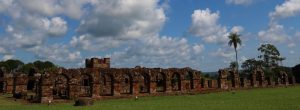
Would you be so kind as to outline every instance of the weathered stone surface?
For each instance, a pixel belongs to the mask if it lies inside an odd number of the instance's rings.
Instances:
[[[236,72],[225,69],[219,70],[219,76],[217,80],[201,78],[201,72],[190,68],[169,68],[165,69],[161,68],[146,68],[138,66],[134,68],[110,68],[110,63],[109,59],[98,59],[94,58],[94,59],[87,60],[86,68],[68,69],[60,68],[47,71],[41,74],[36,71],[33,73],[28,74],[20,73],[6,73],[0,72],[0,92],[14,93],[15,97],[27,99],[32,102],[51,103],[64,100],[85,99],[95,99],[118,98],[141,96],[145,96],[189,94],[199,93],[202,91],[208,91],[218,89],[222,90],[255,87],[263,87],[268,86],[283,85],[294,84],[294,78],[289,78],[286,73],[282,72],[280,73],[274,82],[272,79],[265,77],[263,72],[260,68],[255,70],[247,77],[241,79]],[[85,103],[85,101],[78,100],[77,104]]]

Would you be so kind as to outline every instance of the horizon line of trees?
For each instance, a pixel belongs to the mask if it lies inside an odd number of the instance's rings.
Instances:
[[[293,73],[292,68],[283,66],[281,62],[287,58],[283,57],[282,57],[278,49],[273,45],[269,43],[261,44],[259,48],[256,50],[262,53],[256,57],[259,59],[253,58],[249,59],[243,62],[242,62],[241,66],[242,70],[241,71],[237,68],[239,68],[238,56],[237,51],[237,47],[241,45],[242,43],[241,39],[241,35],[237,33],[230,33],[228,37],[229,39],[228,45],[231,47],[232,45],[234,48],[236,57],[235,61],[231,62],[229,68],[236,71],[241,77],[249,75],[254,70],[258,68],[264,69],[263,70],[266,76],[272,77],[277,76],[280,71],[284,71],[288,73],[289,75],[293,75]]]
[[[3,69],[1,70],[6,72],[5,73],[22,72],[28,74],[32,71],[32,69],[38,70],[40,72],[47,71],[45,70],[55,69],[59,67],[60,66],[58,66],[53,63],[49,61],[43,61],[37,60],[33,62],[25,63],[20,60],[16,59],[11,59],[4,61],[0,61],[0,69]]]

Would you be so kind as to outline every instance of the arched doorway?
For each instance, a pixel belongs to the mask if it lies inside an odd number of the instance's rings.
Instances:
[[[121,94],[132,94],[133,92],[133,80],[131,75],[129,74],[123,74],[120,80],[121,92]]]
[[[113,96],[114,94],[114,81],[113,76],[106,73],[102,73],[101,75],[100,82],[100,95],[105,96]]]
[[[259,71],[258,70],[256,79],[258,82],[259,86],[263,86],[263,81],[264,77],[263,79],[263,73]]]
[[[139,92],[142,93],[149,93],[150,91],[150,76],[148,74],[144,73],[142,73],[141,75],[140,73],[139,82]]]
[[[187,72],[189,73],[185,74],[185,80],[187,81],[189,85],[185,86],[189,88],[187,89],[192,89],[190,90],[194,89],[194,83],[193,79],[194,81],[193,73],[191,72]]]
[[[0,68],[0,93],[4,92],[6,87],[6,85],[4,81],[4,73]]]
[[[36,72],[35,69],[31,68],[29,71],[28,75],[27,90],[30,92],[34,92],[34,89],[37,87],[35,87],[36,85],[36,81],[34,76]]]
[[[80,89],[81,97],[90,97],[92,96],[93,88],[93,78],[89,75],[82,75],[80,85]]]
[[[231,86],[232,87],[236,87],[235,75],[234,72],[230,71],[228,77],[229,82],[230,80]]]
[[[181,81],[180,74],[176,73],[175,72],[172,76],[171,83],[173,92],[174,91],[180,91],[181,89]]]
[[[69,99],[69,79],[64,75],[58,75],[55,79],[54,81],[53,94],[54,99]]]
[[[165,92],[166,90],[166,77],[164,73],[158,73],[156,76],[156,91],[159,92]]]

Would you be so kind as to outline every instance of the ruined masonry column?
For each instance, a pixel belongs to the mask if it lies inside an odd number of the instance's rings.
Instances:
[[[251,75],[251,86],[253,87],[257,87],[256,74],[256,72],[253,72]]]
[[[201,77],[200,73],[196,72],[194,76],[196,76],[192,78],[194,78],[193,81],[195,91],[201,91],[201,87],[200,82]]]
[[[71,99],[75,99],[79,97],[79,91],[80,93],[79,88],[79,87],[77,83],[76,84],[77,80],[78,79],[71,79],[71,81],[69,83],[69,98]]]
[[[41,90],[41,103],[48,103],[49,101],[53,102],[53,89],[52,80],[50,79],[50,75],[46,73],[46,74],[43,75],[40,83],[42,84],[40,86]]]
[[[227,76],[228,74],[226,70],[219,70],[218,85],[218,86],[220,89],[224,89],[227,90],[228,88],[227,80]]]

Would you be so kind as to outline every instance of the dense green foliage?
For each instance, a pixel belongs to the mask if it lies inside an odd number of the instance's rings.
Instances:
[[[17,69],[18,69],[24,65],[24,63],[22,61],[18,60],[8,60],[6,61],[1,61],[0,63],[0,67],[4,67],[6,71],[13,71]]]
[[[0,63],[0,67],[3,67],[4,70],[8,72],[14,71],[18,71],[26,73],[29,73],[33,70],[31,69],[36,69],[41,71],[50,69],[57,68],[57,66],[51,62],[49,61],[44,61],[46,62],[40,61],[39,60],[32,63],[30,63],[24,64],[22,61],[18,60],[8,60],[6,61],[1,61]]]
[[[229,92],[225,92],[206,94],[191,95],[179,96],[170,96],[152,97],[148,97],[140,98],[136,101],[133,99],[121,99],[100,101],[96,101],[93,106],[81,107],[75,107],[71,105],[74,103],[68,103],[54,104],[49,106],[45,104],[22,104],[18,102],[14,102],[13,99],[8,99],[8,100],[0,96],[0,110],[299,110],[300,108],[299,101],[300,103],[300,93],[299,95],[300,87],[298,86],[294,87],[282,88],[268,88],[262,89],[244,90],[236,91],[235,94]]]
[[[257,57],[263,60],[263,62],[264,66],[269,68],[278,66],[279,65],[278,63],[284,60],[285,60],[285,58],[281,56],[280,57],[280,52],[278,50],[274,45],[270,44],[262,44],[258,49],[259,53],[260,51],[261,53],[262,54]]]
[[[263,70],[265,74],[265,76],[270,77],[276,77],[280,71],[284,71],[288,73],[289,77],[290,76],[292,75],[292,71],[291,68],[282,66],[281,67],[279,63],[286,59],[284,57],[280,56],[280,52],[278,50],[274,45],[270,44],[262,44],[258,49],[258,51],[262,54],[257,57],[259,58],[258,60],[254,58],[244,61],[241,66],[243,68],[243,72],[242,75],[246,76],[251,73],[254,69],[261,67]]]

